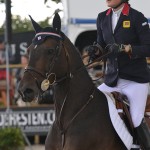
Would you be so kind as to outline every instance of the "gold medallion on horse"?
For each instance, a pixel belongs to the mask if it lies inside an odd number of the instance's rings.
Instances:
[[[50,84],[49,80],[47,79],[46,79],[42,81],[41,86],[42,91],[45,91],[49,88]]]

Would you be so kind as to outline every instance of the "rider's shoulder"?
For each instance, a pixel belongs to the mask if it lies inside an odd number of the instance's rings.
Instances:
[[[110,11],[110,9],[108,9],[104,11],[99,13],[98,16],[98,17],[102,18],[100,17],[103,17],[107,16],[108,11]]]

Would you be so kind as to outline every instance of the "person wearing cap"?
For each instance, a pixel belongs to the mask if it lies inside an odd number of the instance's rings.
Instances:
[[[150,77],[150,71],[147,66],[146,57],[150,57],[150,33],[148,21],[142,13],[132,8],[129,3],[129,0],[106,0],[107,6],[111,8],[105,11],[98,14],[97,21],[97,40],[96,44],[89,46],[87,50],[91,59],[92,60],[104,54],[109,53],[106,59],[105,72],[104,79],[104,83],[99,86],[98,89],[105,92],[111,92],[116,91],[126,95],[128,98],[130,105],[130,112],[133,124],[139,141],[143,146],[145,150],[150,150],[150,130],[147,125],[144,119],[144,115],[146,104],[148,92]]]

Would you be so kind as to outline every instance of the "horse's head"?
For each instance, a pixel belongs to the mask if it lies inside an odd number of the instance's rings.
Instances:
[[[24,101],[31,101],[38,98],[39,99],[43,92],[47,90],[50,86],[51,84],[55,83],[56,79],[57,77],[57,79],[61,78],[65,76],[68,68],[68,61],[66,58],[66,53],[61,49],[65,49],[62,43],[63,38],[64,34],[61,31],[61,23],[60,18],[58,14],[55,14],[55,16],[53,20],[53,26],[51,27],[41,28],[39,24],[38,24],[30,17],[36,34],[31,44],[28,49],[29,59],[28,65],[25,69],[24,75],[20,83],[18,90]],[[64,60],[64,57],[66,61],[61,61]]]

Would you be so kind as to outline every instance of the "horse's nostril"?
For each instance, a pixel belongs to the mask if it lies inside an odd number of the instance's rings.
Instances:
[[[30,101],[34,99],[34,91],[31,89],[27,88],[23,93],[24,94],[24,98],[28,101]]]
[[[33,92],[33,90],[28,88],[23,92],[29,94]]]

